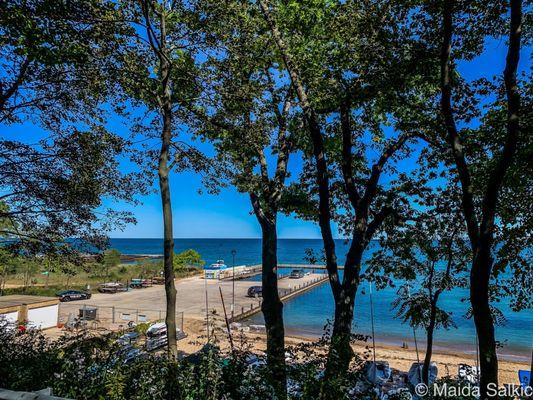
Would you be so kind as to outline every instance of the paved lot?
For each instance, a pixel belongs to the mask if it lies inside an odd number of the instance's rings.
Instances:
[[[61,303],[60,317],[64,322],[70,313],[77,315],[78,310],[84,304],[99,307],[99,320],[111,321],[113,312],[115,323],[121,323],[129,319],[139,321],[145,318],[149,320],[164,318],[165,302],[164,285],[156,285],[145,289],[137,289],[122,293],[110,294],[94,293],[91,299],[83,302]],[[207,286],[209,307],[210,311],[216,310],[217,315],[223,315],[222,305],[219,288],[221,288],[228,315],[231,315],[232,293],[232,281],[205,280],[196,276],[176,281],[177,297],[177,312],[183,312],[185,318],[203,319],[205,315],[205,290]],[[260,285],[260,282],[244,281],[235,281],[235,315],[254,307],[258,307],[261,298],[247,298],[247,291],[250,286]],[[279,288],[282,295],[290,289],[294,290],[324,276],[312,273],[298,279],[282,278],[279,282]]]

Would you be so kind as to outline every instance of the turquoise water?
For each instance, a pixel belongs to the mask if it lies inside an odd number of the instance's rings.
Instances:
[[[333,303],[329,285],[326,283],[286,302],[284,309],[285,324],[287,333],[321,337],[324,327],[333,314]],[[191,248],[197,250],[208,264],[223,258],[228,266],[232,264],[231,250],[236,250],[235,265],[252,264],[261,263],[261,241],[257,239],[175,239],[176,253]],[[497,305],[504,313],[507,319],[506,326],[496,328],[497,339],[503,344],[499,353],[508,357],[530,361],[533,333],[533,310],[527,310],[517,313],[510,310],[506,303]],[[463,289],[445,293],[441,298],[441,307],[452,312],[457,328],[448,331],[440,330],[436,333],[435,347],[457,348],[463,351],[475,353],[475,336],[473,322],[463,317],[468,307],[468,302],[461,300],[468,297],[468,291]],[[391,309],[391,303],[396,295],[396,289],[389,288],[379,291],[374,291],[373,299],[375,312],[376,342],[401,345],[403,341],[408,343],[410,348],[414,348],[412,329],[395,317],[395,311]],[[305,249],[310,248],[320,255],[323,241],[310,239],[281,239],[278,243],[278,259],[280,263],[307,263],[305,259]],[[162,253],[162,239],[111,239],[111,246],[126,254],[149,254],[154,255]],[[368,289],[368,283],[363,283],[356,298],[354,329],[357,333],[370,334],[370,311]],[[348,245],[341,240],[336,241],[339,266],[344,261],[343,257]],[[263,324],[262,315],[258,314],[251,319],[250,323]],[[424,331],[418,330],[419,345],[423,346]]]

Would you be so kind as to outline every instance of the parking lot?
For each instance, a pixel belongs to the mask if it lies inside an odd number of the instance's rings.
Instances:
[[[90,300],[80,301],[62,304],[60,308],[60,320],[64,322],[70,313],[77,315],[77,310],[85,305],[99,307],[99,321],[105,321],[109,328],[113,328],[120,324],[125,324],[129,321],[140,322],[157,320],[165,317],[165,296],[164,285],[155,285],[151,287],[112,294],[95,293]],[[204,319],[206,310],[205,294],[207,288],[209,310],[221,316],[223,315],[223,311],[219,287],[221,289],[228,315],[231,315],[233,281],[206,280],[201,277],[196,276],[176,281],[178,320],[183,314],[186,319]],[[247,296],[248,287],[261,284],[260,282],[246,281],[235,281],[235,314],[241,314],[259,306],[261,298],[252,298]],[[281,296],[309,284],[324,276],[320,274],[309,273],[298,279],[281,278],[278,283]]]

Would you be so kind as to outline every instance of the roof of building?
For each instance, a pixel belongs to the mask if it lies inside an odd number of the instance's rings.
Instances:
[[[27,295],[7,295],[5,296],[0,296],[0,312],[11,312],[15,311],[22,305],[27,305],[29,309],[31,309],[43,307],[58,304],[59,300],[54,297],[50,297]]]

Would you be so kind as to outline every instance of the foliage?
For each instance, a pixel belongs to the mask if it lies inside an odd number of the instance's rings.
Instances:
[[[196,251],[192,249],[189,249],[174,255],[173,262],[174,270],[181,270],[187,268],[195,268],[202,267],[205,263],[200,254]]]
[[[107,268],[111,268],[116,266],[120,264],[120,259],[121,253],[116,249],[108,249],[110,250],[105,250],[102,255],[102,264]]]
[[[0,213],[0,219],[9,218],[12,222],[11,226],[0,228],[4,243],[17,251],[23,250],[31,254],[54,251],[59,254],[68,254],[74,248],[81,250],[91,245],[100,248],[107,243],[105,234],[111,227],[135,221],[129,213],[115,211],[102,205],[103,196],[108,196],[130,201],[138,186],[133,176],[121,174],[118,169],[118,158],[126,144],[123,140],[96,126],[93,130],[70,129],[66,132],[39,141],[38,146],[0,138],[0,178],[4,195],[4,206]],[[78,238],[75,242],[68,238]]]
[[[2,79],[0,90],[0,123],[11,124],[29,119],[52,129],[68,121],[87,122],[101,113],[100,105],[111,89],[106,83],[105,73],[112,65],[111,53],[118,43],[117,27],[111,23],[116,16],[114,2],[103,0],[84,0],[73,2],[66,2],[59,0],[39,0],[30,2],[19,0],[0,2],[0,68]]]
[[[113,226],[135,222],[130,212],[116,212],[102,204],[103,197],[132,201],[134,192],[142,189],[134,174],[121,174],[117,160],[127,149],[126,141],[104,129],[106,114],[102,106],[112,88],[104,76],[113,66],[112,52],[122,32],[111,22],[116,16],[115,3],[104,0],[86,0],[71,2],[56,0],[41,0],[30,2],[16,0],[0,3],[0,76],[0,122],[4,126],[26,122],[35,124],[32,130],[42,129],[31,137],[9,138],[4,131],[0,137],[0,188],[2,192],[0,207],[0,235],[3,245],[8,244],[16,252],[24,251],[32,254],[53,252],[64,253],[73,251],[71,238],[78,238],[77,248],[103,248],[106,243],[105,233]]]
[[[456,190],[445,187],[426,191],[422,199],[423,207],[415,216],[412,221],[380,241],[380,248],[373,253],[369,267],[365,273],[366,277],[376,282],[378,289],[388,285],[393,286],[397,280],[404,282],[398,291],[398,296],[391,305],[397,310],[397,316],[415,327],[422,327],[426,329],[432,324],[434,329],[441,327],[447,329],[455,326],[452,315],[438,305],[440,295],[455,288],[467,287],[468,273],[468,265],[471,258],[469,245],[463,225],[458,203]]]
[[[94,337],[84,333],[70,337],[61,337],[53,342],[37,330],[29,330],[23,335],[0,322],[0,386],[8,389],[30,391],[52,386],[55,395],[79,399],[113,398],[118,399],[172,399],[181,400],[204,399],[217,400],[222,398],[240,400],[276,399],[269,378],[264,359],[249,352],[249,344],[244,340],[234,352],[227,354],[212,345],[205,346],[199,353],[174,362],[161,355],[151,354],[127,364],[122,363],[113,335]],[[291,399],[307,399],[316,398],[322,377],[320,372],[324,367],[324,358],[320,356],[328,340],[323,340],[316,343],[302,344],[288,348],[288,357],[292,360],[289,369],[290,384],[289,395]],[[354,399],[353,386],[360,377],[359,371],[364,360],[360,359],[353,363],[349,375],[333,389],[340,399]],[[366,398],[365,393],[358,393],[358,398]],[[354,336],[354,340],[365,340],[359,336]]]

